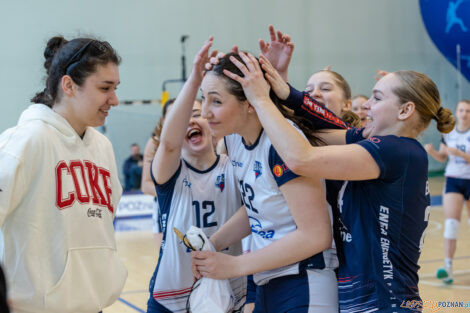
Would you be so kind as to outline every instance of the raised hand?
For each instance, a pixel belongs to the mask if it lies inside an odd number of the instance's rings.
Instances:
[[[385,76],[390,72],[383,70],[377,70],[376,73],[375,80],[377,81],[381,79],[381,78]]]
[[[210,47],[212,46],[213,42],[213,36],[211,36],[203,45],[199,51],[195,56],[193,62],[193,70],[191,74],[192,77],[197,80],[202,81],[202,79],[206,71],[205,65],[209,62],[209,60],[217,55],[217,50],[214,50],[209,53]]]
[[[291,41],[290,36],[279,31],[275,31],[273,25],[269,25],[269,30],[271,43],[266,43],[264,40],[260,39],[259,44],[261,52],[270,62],[273,66],[280,74],[282,78],[286,81],[288,80],[288,68],[294,49],[294,45]]]
[[[221,52],[219,52],[212,56],[211,57],[209,61],[205,65],[205,69],[208,71],[212,69],[213,65],[219,64],[219,60],[225,56],[225,53]],[[236,46],[235,44],[230,51],[236,54],[238,54],[239,53],[237,44]]]
[[[290,89],[286,82],[282,78],[266,57],[264,55],[260,55],[259,61],[263,70],[265,71],[265,76],[268,82],[270,83],[271,87],[280,100],[286,100],[290,93]]]

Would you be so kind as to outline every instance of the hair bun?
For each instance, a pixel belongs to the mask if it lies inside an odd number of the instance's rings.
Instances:
[[[46,48],[44,52],[44,56],[46,60],[44,64],[44,66],[49,74],[49,69],[52,62],[52,60],[54,56],[61,47],[68,42],[64,37],[60,36],[55,36],[57,37],[52,37],[47,43]]]
[[[454,129],[455,123],[456,123],[451,111],[448,108],[440,107],[436,113],[437,129],[442,133],[448,133]]]

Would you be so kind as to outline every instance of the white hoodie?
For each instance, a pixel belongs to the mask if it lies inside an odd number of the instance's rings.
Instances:
[[[122,190],[120,185],[112,146],[108,139],[93,128],[88,127],[82,140],[66,120],[45,105],[35,103],[22,113],[17,126],[7,130],[0,135],[0,223],[4,236],[4,248],[2,260],[9,290],[9,301],[14,313],[25,312],[59,312],[96,313],[117,300],[126,280],[127,272],[116,251],[113,222]]]

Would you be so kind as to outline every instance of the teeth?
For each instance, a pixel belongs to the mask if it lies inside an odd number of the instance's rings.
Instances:
[[[199,134],[200,132],[200,131],[196,129],[192,129],[188,134],[188,137],[191,137],[192,135]]]

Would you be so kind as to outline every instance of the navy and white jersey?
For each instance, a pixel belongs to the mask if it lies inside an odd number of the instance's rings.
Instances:
[[[470,164],[467,163],[465,159],[454,155],[448,154],[448,161],[445,172],[445,177],[451,177],[465,179],[470,179]],[[443,135],[442,142],[449,147],[457,148],[465,153],[470,154],[470,129],[465,132],[459,132],[456,128],[449,133]]]
[[[285,183],[298,177],[284,163],[275,150],[265,132],[263,130],[253,145],[247,146],[240,135],[234,134],[225,137],[226,148],[234,170],[250,222],[252,234],[250,251],[255,251],[265,247],[296,229],[296,225],[287,205],[286,201],[279,188]],[[335,250],[330,249],[301,262],[276,269],[259,273],[253,275],[255,283],[259,285],[265,284],[271,279],[283,276],[297,274],[304,268],[315,268],[319,269],[335,267],[337,263]]]
[[[160,208],[159,216],[161,229],[163,237],[158,263],[150,283],[150,293],[157,302],[173,312],[186,312],[187,301],[193,282],[189,249],[181,242],[174,232],[173,227],[184,233],[193,225],[201,228],[208,237],[215,233],[242,205],[233,169],[227,156],[222,155],[217,157],[217,161],[208,169],[204,171],[197,170],[183,160],[175,174],[166,183],[156,186],[158,201]],[[246,289],[246,277],[230,279],[233,291],[238,305],[243,306]],[[222,252],[234,255],[242,254],[241,241]]]
[[[430,199],[427,176],[428,168],[427,154],[419,142],[411,138],[392,136],[381,136],[364,139],[362,135],[363,129],[349,129],[346,134],[346,142],[358,144],[367,150],[380,168],[380,177],[373,180],[344,182],[338,200],[343,225],[341,230],[345,260],[341,260],[338,277],[339,299],[341,312],[411,312],[401,306],[404,301],[420,300],[418,289],[418,262],[426,228],[428,224]]]

